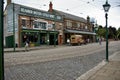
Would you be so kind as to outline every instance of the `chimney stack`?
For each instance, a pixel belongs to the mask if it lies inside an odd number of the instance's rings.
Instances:
[[[87,16],[87,23],[90,23],[90,18],[91,17]]]
[[[7,0],[7,5],[11,4],[11,0]]]
[[[52,2],[50,2],[49,6],[49,10],[51,13],[53,9],[53,5]]]

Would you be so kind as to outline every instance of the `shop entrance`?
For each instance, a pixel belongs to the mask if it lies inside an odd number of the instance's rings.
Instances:
[[[41,33],[40,36],[40,44],[44,45],[48,43],[46,42],[47,40],[47,34],[45,33]]]
[[[58,41],[57,34],[50,34],[49,37],[49,44],[52,45],[58,45]]]
[[[54,45],[54,34],[50,34],[49,39],[50,43],[48,44],[53,45]]]

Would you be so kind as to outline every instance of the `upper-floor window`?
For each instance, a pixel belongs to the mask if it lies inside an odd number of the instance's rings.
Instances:
[[[22,19],[21,23],[22,21],[22,27],[25,28],[27,27],[27,20],[26,19]]]
[[[42,22],[38,23],[40,24],[41,29],[46,29],[47,27],[47,23]]]
[[[72,26],[72,22],[69,20],[67,20],[66,23],[67,28],[71,28]]]
[[[79,28],[80,27],[80,23],[77,23],[77,27]]]
[[[33,24],[33,28],[36,29],[46,29],[47,27],[47,23],[45,22],[34,21]]]
[[[83,29],[84,28],[84,24],[82,22],[81,24],[81,29]]]
[[[39,30],[40,24],[39,26],[39,22],[35,21],[33,23],[33,28],[37,28],[36,29],[38,28]]]
[[[85,24],[83,24],[83,29],[85,29]]]
[[[85,29],[88,29],[87,25],[86,27],[85,25]]]
[[[76,22],[72,22],[72,26],[73,28],[77,28],[77,23]]]
[[[49,29],[47,30],[52,30],[54,26],[53,24],[48,24],[47,28]]]
[[[21,27],[24,28],[30,28],[30,24],[31,24],[30,20],[26,18],[22,18],[21,21]]]

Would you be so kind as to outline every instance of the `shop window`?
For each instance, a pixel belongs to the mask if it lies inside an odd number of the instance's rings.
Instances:
[[[38,36],[34,34],[33,35],[29,35],[29,40],[32,42],[37,42],[38,40]]]
[[[31,42],[38,42],[38,35],[34,33],[23,33],[22,37],[22,41],[24,44],[27,39]]]
[[[24,44],[27,39],[27,35],[25,34],[24,34],[22,36],[22,41]]]
[[[34,37],[34,42],[37,42],[38,40],[38,36],[36,34]]]

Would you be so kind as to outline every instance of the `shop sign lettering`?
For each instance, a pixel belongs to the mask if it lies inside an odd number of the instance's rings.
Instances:
[[[29,15],[39,16],[43,18],[54,20],[57,20],[62,21],[62,17],[59,15],[54,15],[47,12],[45,12],[41,11],[28,8],[20,7],[20,12],[22,13],[31,14]]]

